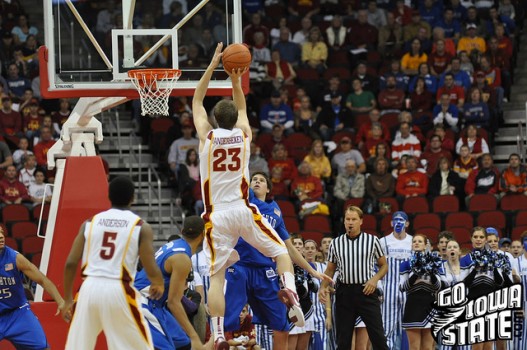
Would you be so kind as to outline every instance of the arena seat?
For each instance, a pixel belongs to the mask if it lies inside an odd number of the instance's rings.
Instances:
[[[502,210],[509,211],[523,210],[527,210],[527,197],[522,194],[516,194],[510,195],[510,194],[503,197],[502,196],[500,203],[500,207]]]
[[[439,229],[432,227],[421,227],[423,228],[415,229],[413,230],[414,234],[419,233],[426,235],[428,239],[429,239],[432,245],[437,245],[438,241],[438,237],[441,231]]]
[[[37,234],[37,224],[31,221],[17,221],[19,222],[14,222],[11,226],[11,236],[16,239],[22,240],[27,237],[36,236]]]
[[[294,217],[296,220],[297,215],[296,210],[293,203],[291,201],[285,200],[275,200],[276,203],[279,207],[281,211],[283,217]]]
[[[2,219],[4,223],[7,223],[17,221],[30,221],[30,214],[28,209],[25,205],[21,204],[9,204],[2,209]]]
[[[432,204],[432,211],[436,213],[458,212],[460,206],[458,197],[454,195],[441,195],[434,198]]]
[[[19,244],[16,239],[15,239],[11,237],[5,237],[5,245],[15,250],[19,251]]]
[[[24,255],[39,253],[41,253],[44,245],[44,239],[36,236],[30,236],[32,237],[27,237],[22,240],[21,245],[21,250]]]
[[[527,210],[522,210],[517,213],[515,217],[514,226],[522,226],[527,225]]]
[[[454,228],[462,227],[471,230],[474,226],[474,221],[473,216],[469,213],[465,212],[453,213],[448,213],[445,219],[445,229],[450,231]]]
[[[306,215],[308,216],[304,217],[303,226],[306,229],[317,231],[324,233],[330,233],[331,229],[328,217],[324,215]]]
[[[284,223],[288,232],[292,233],[296,233],[300,232],[300,225],[298,219],[295,217],[287,216],[289,217],[283,217]]]
[[[518,226],[513,228],[511,234],[511,239],[514,240],[520,240],[520,237],[523,232],[527,231],[527,225],[523,225],[525,226]]]
[[[457,242],[461,243],[459,244],[471,243],[471,232],[469,228],[463,227],[453,227],[447,229],[452,232]]]
[[[363,222],[361,227],[364,231],[369,232],[373,231],[374,232],[378,231],[377,230],[377,219],[374,215],[370,214],[364,214],[363,217]]]
[[[480,212],[477,218],[476,225],[484,227],[493,227],[502,231],[506,229],[507,223],[505,214],[502,211],[496,210],[492,211],[488,211]]]
[[[428,201],[425,197],[419,196],[415,197],[409,197],[404,200],[403,207],[403,212],[404,210],[407,214],[428,213],[429,211],[429,206]]]
[[[414,231],[419,231],[423,228],[434,228],[441,231],[441,218],[438,214],[434,213],[422,213],[416,215],[412,221],[411,225]]]
[[[317,231],[303,231],[302,230],[301,235],[304,240],[310,239],[314,240],[317,244],[319,247],[321,242],[321,241],[324,236],[324,233]]]
[[[33,220],[34,220],[38,221],[40,218],[40,213],[42,209],[42,207],[44,208],[43,211],[42,216],[42,220],[48,220],[50,205],[46,203],[45,203],[43,207],[41,204],[36,205],[32,210],[32,214]]]
[[[497,209],[498,202],[496,198],[493,194],[476,194],[470,199],[468,209],[468,210],[472,212],[479,211],[488,211]]]

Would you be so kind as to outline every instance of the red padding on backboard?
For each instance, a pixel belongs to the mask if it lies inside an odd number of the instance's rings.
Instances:
[[[57,286],[60,292],[63,293],[63,278],[65,262],[70,249],[82,223],[97,213],[106,210],[111,207],[108,197],[108,182],[101,157],[68,157],[65,166],[54,231],[53,240],[50,253],[47,275]],[[74,290],[78,290],[81,283],[80,272],[78,272]],[[48,294],[44,292],[44,300],[53,300]]]

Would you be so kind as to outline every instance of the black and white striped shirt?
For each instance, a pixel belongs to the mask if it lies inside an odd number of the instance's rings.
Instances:
[[[332,241],[329,248],[328,256],[328,260],[336,265],[336,270],[339,274],[339,282],[346,284],[364,284],[375,275],[375,266],[379,258],[385,255],[379,240],[376,236],[361,231],[358,237],[352,238],[347,234],[341,235]]]

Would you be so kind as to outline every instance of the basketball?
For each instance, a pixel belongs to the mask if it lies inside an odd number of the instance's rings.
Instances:
[[[223,53],[222,57],[223,67],[226,72],[230,73],[234,69],[244,69],[245,67],[249,68],[252,58],[251,53],[246,45],[238,43],[234,43],[226,47]]]

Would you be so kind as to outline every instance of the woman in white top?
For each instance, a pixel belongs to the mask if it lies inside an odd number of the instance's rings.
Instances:
[[[34,171],[35,183],[30,184],[28,189],[28,193],[34,206],[42,203],[43,199],[45,203],[50,203],[52,194],[51,187],[46,187],[45,180],[45,174],[43,170],[39,169]]]

